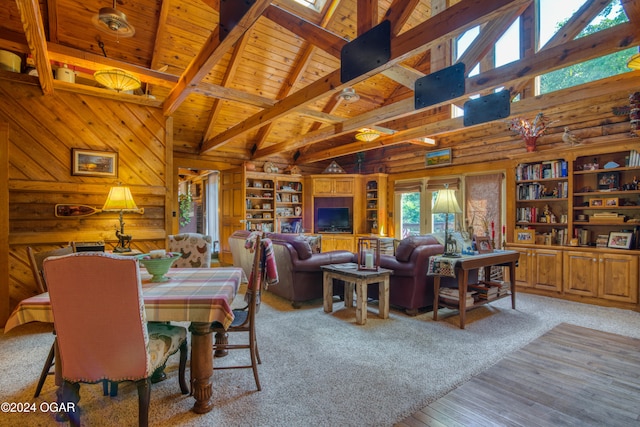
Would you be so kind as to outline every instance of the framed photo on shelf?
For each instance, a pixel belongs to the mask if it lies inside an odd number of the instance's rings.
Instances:
[[[254,181],[253,183],[253,187],[256,188],[262,188],[263,186],[263,185],[262,181]]]
[[[271,219],[271,213],[267,213],[269,212],[265,213],[264,212],[263,217],[265,219]]]
[[[514,233],[516,243],[527,243],[531,244],[535,243],[535,230],[531,229],[516,229]]]
[[[267,210],[271,209],[271,204],[269,203],[263,203],[262,208],[262,209],[266,209]]]
[[[291,202],[294,203],[299,203],[299,196],[297,194],[293,194],[292,196],[291,194]]]
[[[118,177],[118,153],[107,151],[96,151],[72,148],[72,175],[102,177]]]
[[[603,207],[605,199],[599,198],[591,198],[593,199],[589,199],[589,207]]]
[[[598,190],[611,190],[620,188],[619,187],[620,172],[604,172],[597,174]]]
[[[490,238],[486,236],[476,236],[475,241],[476,239],[476,244],[477,250],[479,254],[489,253],[493,253],[493,249]]]
[[[605,199],[605,206],[608,207],[615,207],[619,206],[619,199],[617,198],[609,198]]]
[[[630,249],[632,244],[633,236],[633,232],[610,232],[609,235],[607,247],[611,248],[624,249]]]

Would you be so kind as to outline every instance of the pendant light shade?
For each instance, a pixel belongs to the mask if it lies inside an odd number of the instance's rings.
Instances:
[[[365,130],[361,132],[360,132],[355,135],[355,137],[358,141],[369,142],[373,141],[381,136],[380,135],[380,134],[374,131],[370,130]]]
[[[137,77],[122,70],[116,69],[107,69],[94,72],[94,76],[95,80],[102,85],[108,88],[119,92],[122,91],[134,90],[141,87],[141,82]]]

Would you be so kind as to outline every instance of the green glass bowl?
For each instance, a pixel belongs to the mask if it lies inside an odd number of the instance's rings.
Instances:
[[[173,263],[181,257],[181,253],[177,252],[167,252],[167,256],[168,257],[159,258],[150,258],[150,254],[142,254],[137,256],[138,259],[141,265],[145,267],[148,273],[152,275],[151,282],[162,282],[170,280],[165,275],[169,270]]]

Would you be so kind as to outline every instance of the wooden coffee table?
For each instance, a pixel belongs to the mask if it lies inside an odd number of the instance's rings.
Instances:
[[[365,325],[367,318],[367,285],[377,283],[379,284],[379,318],[386,319],[389,315],[389,277],[394,271],[379,267],[377,271],[365,270],[358,270],[356,263],[345,263],[343,264],[334,264],[322,266],[323,274],[323,284],[324,310],[327,314],[333,311],[333,280],[337,279],[345,282],[345,307],[353,307],[353,296],[354,284],[357,293],[356,310],[356,324]]]

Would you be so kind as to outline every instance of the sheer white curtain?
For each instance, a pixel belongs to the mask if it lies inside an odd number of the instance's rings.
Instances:
[[[502,201],[503,181],[504,175],[501,173],[483,175],[465,176],[466,218],[468,223],[468,227],[473,228],[473,234],[482,236],[486,235],[494,240],[496,247],[500,248],[504,239],[502,223],[503,213]]]
[[[206,224],[206,234],[212,237],[212,241],[219,241],[219,200],[218,196],[219,180],[219,174],[217,171],[210,173],[207,177],[207,183],[206,187],[207,191],[206,197],[207,203],[205,210]],[[219,251],[219,245],[213,248],[215,251]]]

